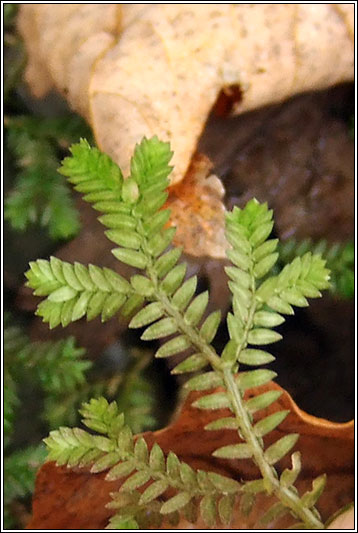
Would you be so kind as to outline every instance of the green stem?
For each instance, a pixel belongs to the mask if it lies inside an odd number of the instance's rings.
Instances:
[[[155,290],[156,299],[161,302],[165,310],[166,314],[174,319],[181,333],[182,333],[188,337],[195,348],[207,358],[208,362],[213,368],[215,370],[220,370],[222,365],[219,357],[213,347],[205,342],[200,335],[198,329],[191,326],[186,323],[181,313],[174,308],[166,294],[160,289],[157,275],[153,267],[152,258],[147,255],[148,259],[147,273],[154,286]]]
[[[216,372],[222,374],[225,386],[231,401],[232,408],[237,418],[241,434],[245,441],[250,447],[253,453],[253,458],[259,469],[264,480],[269,488],[284,505],[290,509],[295,516],[299,518],[311,529],[324,529],[324,525],[315,515],[312,510],[302,504],[299,497],[290,487],[286,488],[281,486],[275,469],[266,461],[263,450],[258,439],[255,434],[248,413],[245,408],[242,398],[234,379],[233,369],[223,366],[220,358],[214,349],[201,338],[198,329],[186,324],[180,312],[174,309],[167,295],[161,291],[156,273],[153,267],[152,258],[147,254],[149,261],[147,268],[147,273],[153,284],[157,299],[162,303],[167,315],[175,320],[179,330],[188,337],[196,348],[207,357],[208,361]],[[252,299],[243,339],[238,348],[238,356],[242,349],[246,347],[248,334],[252,326],[256,305],[254,280],[251,285]]]
[[[267,462],[264,456],[264,452],[257,438],[254,433],[252,425],[242,399],[235,382],[234,376],[229,368],[223,370],[224,382],[230,397],[233,410],[239,423],[240,431],[244,439],[250,447],[253,453],[253,457],[260,471],[263,478],[272,489],[272,491],[283,504],[291,509],[295,516],[300,518],[310,529],[324,529],[324,525],[315,515],[312,510],[302,505],[299,497],[292,489],[281,486],[277,476],[276,470]]]

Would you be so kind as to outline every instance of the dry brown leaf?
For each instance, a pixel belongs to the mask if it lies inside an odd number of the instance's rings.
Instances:
[[[209,159],[203,155],[196,153],[183,180],[170,188],[170,194],[166,206],[171,209],[171,215],[170,224],[177,227],[174,239],[175,246],[183,246],[186,253],[196,256],[201,255],[217,258],[225,257],[225,210],[222,200],[225,193],[222,183],[214,174],[209,175],[212,165]]]
[[[127,167],[134,144],[144,136],[156,135],[171,142],[174,153],[172,183],[180,181],[186,172],[209,113],[223,88],[230,93],[230,86],[240,86],[240,100],[233,107],[233,112],[238,113],[273,102],[281,101],[293,94],[313,89],[319,89],[353,78],[353,44],[354,6],[347,4],[131,4],[22,4],[19,17],[19,27],[28,48],[29,60],[26,77],[35,95],[42,95],[53,85],[67,98],[72,106],[90,120],[101,148],[115,159],[123,168]]]
[[[209,114],[215,103],[217,112],[237,114],[273,102],[279,102],[298,92],[326,87],[353,78],[353,45],[354,5],[342,4],[125,4],[23,4],[20,9],[18,27],[26,43],[29,60],[25,76],[34,94],[39,97],[55,86],[67,99],[71,106],[91,122],[99,147],[108,154],[127,172],[133,146],[144,136],[158,135],[161,139],[170,141],[174,151],[172,185],[180,182],[188,170]],[[189,253],[225,257],[224,247],[220,238],[224,228],[221,222],[213,239],[212,224],[222,217],[223,207],[214,182],[212,198],[206,212],[191,211],[187,204],[189,234],[195,233],[195,240],[180,239]],[[213,205],[218,205],[218,212],[208,230],[207,218]],[[194,185],[190,194],[196,194],[202,190]]]
[[[259,418],[281,409],[290,409],[291,413],[280,426],[265,438],[266,446],[288,432],[299,432],[301,436],[297,446],[302,456],[302,470],[297,486],[300,492],[310,489],[311,480],[325,472],[328,477],[327,486],[318,504],[323,520],[327,520],[329,516],[354,499],[354,435],[353,422],[339,424],[311,416],[299,409],[287,392],[283,391],[278,385],[271,383],[265,386],[247,392],[248,397],[267,390],[278,389],[282,391],[280,399],[274,404],[261,412]],[[70,470],[65,467],[56,467],[53,462],[48,462],[41,468],[37,477],[33,506],[33,517],[28,525],[28,529],[104,529],[111,514],[104,506],[110,499],[110,493],[119,488],[121,481],[111,482],[104,481],[105,473],[91,474],[85,469]],[[219,431],[204,431],[204,425],[220,416],[228,416],[228,411],[224,410],[210,412],[198,410],[190,404],[199,397],[201,393],[190,393],[175,421],[165,429],[155,432],[148,432],[143,435],[150,449],[155,441],[160,445],[165,453],[172,451],[194,468],[214,471],[238,479],[254,479],[260,476],[255,466],[249,460],[223,460],[212,457],[212,452],[219,447],[237,442],[237,433],[231,430]],[[271,497],[259,496],[248,519],[236,513],[230,529],[256,529],[260,518],[273,501]],[[292,522],[288,517],[268,524],[267,529],[287,528]],[[206,528],[201,521],[194,525],[182,520],[176,529],[195,529]],[[288,457],[278,463],[278,471],[290,466]],[[164,523],[163,528],[174,529]]]

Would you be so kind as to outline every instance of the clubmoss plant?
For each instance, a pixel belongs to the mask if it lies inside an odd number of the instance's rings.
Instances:
[[[22,526],[34,487],[36,471],[46,458],[46,448],[40,439],[49,431],[65,425],[73,425],[79,422],[78,410],[82,403],[94,397],[105,397],[116,401],[129,427],[136,433],[152,428],[157,423],[152,413],[155,403],[154,390],[144,372],[150,361],[151,352],[131,349],[123,355],[125,362],[120,369],[113,369],[110,376],[101,374],[92,362],[84,358],[85,349],[76,347],[73,336],[57,341],[42,341],[32,342],[22,327],[14,324],[14,319],[9,313],[5,313],[4,320],[4,412],[3,427],[5,452],[4,459],[4,521],[5,529]],[[21,429],[31,417],[31,431],[25,431],[25,435],[19,439]],[[18,513],[19,507],[24,509],[23,513]],[[31,402],[26,401],[30,396]]]
[[[284,315],[293,315],[293,306],[308,306],[307,298],[320,297],[320,290],[329,287],[329,273],[321,256],[309,252],[287,264],[277,275],[267,277],[278,258],[278,240],[269,238],[273,227],[272,210],[253,199],[242,209],[235,207],[226,217],[227,255],[233,265],[226,268],[232,295],[232,310],[226,318],[230,338],[222,352],[217,354],[212,343],[221,321],[220,311],[214,311],[204,319],[209,297],[207,291],[196,294],[197,280],[195,276],[186,279],[186,265],[179,262],[181,250],[171,245],[175,230],[167,225],[171,213],[163,207],[166,200],[171,157],[170,146],[154,137],[137,145],[131,161],[130,176],[124,179],[118,166],[107,156],[83,140],[71,148],[72,156],[65,159],[60,170],[100,215],[99,221],[107,227],[106,236],[117,246],[111,251],[117,259],[142,271],[127,280],[111,269],[64,262],[55,258],[32,262],[26,276],[35,294],[46,298],[38,306],[37,314],[53,328],[85,317],[89,320],[99,315],[106,321],[119,312],[130,319],[129,328],[146,328],[140,337],[145,340],[171,338],[156,351],[156,357],[165,358],[189,350],[189,355],[172,370],[176,374],[203,371],[186,382],[186,390],[206,391],[194,405],[199,409],[229,408],[231,417],[217,419],[206,427],[207,431],[228,428],[237,429],[237,444],[218,448],[213,454],[219,458],[252,460],[261,471],[261,478],[254,481],[237,481],[211,472],[195,471],[171,452],[166,457],[157,444],[149,450],[143,438],[134,438],[115,404],[98,398],[84,404],[81,412],[84,425],[100,434],[95,436],[80,428],[60,428],[45,439],[51,458],[59,464],[86,466],[93,472],[108,470],[107,480],[128,477],[109,505],[115,512],[108,529],[159,527],[165,515],[174,525],[182,513],[193,521],[199,513],[208,525],[229,524],[239,498],[242,510],[248,509],[257,493],[275,494],[277,502],[263,518],[263,522],[288,513],[297,519],[296,528],[323,529],[324,525],[315,506],[326,482],[323,475],[313,481],[312,490],[300,496],[294,485],[301,468],[299,451],[292,454],[292,467],[279,475],[274,465],[292,450],[298,439],[298,434],[287,434],[266,449],[262,438],[279,425],[289,412],[281,411],[254,423],[253,414],[276,401],[280,393],[274,390],[245,401],[243,392],[248,388],[268,383],[277,374],[259,366],[269,364],[275,358],[262,347],[280,340],[282,336],[273,329],[284,322]],[[240,364],[251,365],[253,370],[240,373]],[[149,483],[143,492],[137,489]]]
[[[293,260],[295,257],[303,255],[309,251],[314,254],[320,254],[326,261],[326,265],[330,272],[330,292],[337,297],[344,299],[352,299],[354,296],[354,258],[355,254],[353,241],[349,241],[345,243],[334,243],[330,244],[324,239],[314,242],[309,238],[303,240],[299,241],[292,239],[279,243],[278,252],[279,250],[279,262],[285,264]],[[275,268],[280,269],[275,264]]]

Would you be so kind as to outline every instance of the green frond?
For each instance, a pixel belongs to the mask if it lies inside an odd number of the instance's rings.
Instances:
[[[149,140],[145,138],[135,148],[134,154],[131,160],[131,173],[130,177],[138,184],[142,191],[146,191],[156,184],[161,183],[166,180],[172,169],[168,164],[172,158],[173,152],[170,151],[170,145],[159,140],[156,135]],[[166,186],[169,184],[166,181]]]
[[[69,338],[55,342],[36,342],[30,343],[18,353],[17,359],[18,363],[22,365],[25,371],[29,371],[33,368],[42,389],[48,394],[57,395],[67,393],[82,385],[85,381],[85,373],[93,364],[89,361],[81,359],[85,352],[84,348],[76,348],[74,337]]]
[[[42,259],[30,263],[30,268],[25,274],[28,280],[27,285],[34,290],[35,295],[48,297],[38,306],[37,314],[53,328],[60,324],[64,327],[73,321],[78,320],[86,315],[88,321],[101,314],[102,321],[106,321],[116,314],[133,292],[131,285],[117,273],[107,268],[100,268],[93,265],[86,267],[77,263],[73,265],[53,257],[48,261]]]
[[[17,394],[16,386],[14,381],[9,372],[5,372],[4,381],[4,388],[3,397],[4,401],[3,408],[3,428],[4,432],[5,444],[7,439],[11,436],[13,430],[13,426],[16,407],[19,405],[19,400]]]
[[[302,256],[308,252],[315,254],[319,254],[326,260],[326,264],[331,276],[329,289],[335,294],[343,298],[352,298],[354,294],[354,242],[328,244],[326,240],[322,239],[318,242],[314,242],[308,238],[298,242],[294,239],[290,239],[284,242],[280,243],[278,248],[280,261],[284,264],[288,263],[298,256]]]
[[[29,495],[33,492],[36,472],[46,458],[46,449],[42,444],[38,446],[30,446],[22,450],[16,451],[4,458],[4,502],[5,506],[15,499],[24,497]]]
[[[71,147],[72,157],[65,158],[59,172],[68,177],[70,182],[74,184],[75,189],[85,195],[84,199],[93,204],[94,208],[104,214],[98,219],[111,230],[106,232],[106,237],[122,247],[113,251],[114,255],[120,260],[132,266],[142,268],[146,267],[145,255],[140,251],[143,240],[143,233],[148,239],[146,247],[153,257],[159,256],[171,242],[173,234],[173,229],[167,230],[162,229],[167,220],[169,215],[165,212],[153,218],[165,202],[167,195],[164,191],[168,185],[167,176],[172,168],[167,165],[172,156],[169,148],[169,144],[160,142],[156,136],[149,140],[144,138],[142,142],[136,146],[135,153],[131,161],[131,176],[125,180],[119,168],[108,156],[93,148],[83,139],[79,143]],[[158,235],[155,230],[163,230]]]
[[[57,174],[58,158],[57,152],[64,146],[68,146],[82,135],[88,131],[83,121],[76,117],[71,115],[67,117],[48,119],[26,116],[10,117],[7,126],[7,143],[10,151],[14,156],[18,171],[15,186],[6,198],[4,213],[5,217],[15,230],[23,231],[30,225],[35,223],[47,228],[51,239],[67,239],[76,235],[80,228],[79,215],[64,179]]]
[[[118,432],[121,431],[124,426],[124,417],[122,413],[119,413],[117,404],[113,400],[110,404],[105,398],[101,397],[97,399],[92,399],[88,402],[83,404],[80,413],[83,417],[83,424],[97,432],[113,437],[118,437]]]
[[[107,506],[116,509],[121,509],[111,521],[109,528],[120,520],[126,520],[130,517],[143,527],[142,510],[148,511],[148,505],[154,505],[160,517],[177,512],[189,512],[189,502],[196,501],[200,504],[202,517],[209,524],[215,523],[220,519],[215,505],[225,495],[236,496],[241,490],[241,484],[234,480],[215,473],[194,470],[188,465],[180,460],[171,451],[167,457],[156,443],[150,450],[142,437],[135,439],[130,430],[124,423],[124,418],[115,402],[110,403],[102,397],[83,404],[81,412],[84,424],[92,430],[99,432],[100,436],[91,434],[84,430],[77,428],[72,429],[63,427],[51,433],[45,440],[49,453],[48,460],[55,460],[59,464],[66,464],[70,467],[77,466],[89,466],[93,473],[107,470],[106,479],[111,481],[125,477],[127,478],[118,492],[113,494],[113,501]],[[169,488],[177,492],[164,502],[161,498]],[[212,500],[214,512],[208,516],[208,499]],[[140,494],[135,491],[147,484],[144,491]]]
[[[261,350],[246,348],[250,345],[266,345],[276,342],[282,338],[280,334],[270,329],[283,323],[285,319],[281,314],[293,314],[293,305],[300,307],[308,305],[307,298],[320,296],[320,290],[328,287],[329,273],[324,260],[318,255],[306,254],[302,257],[297,257],[276,276],[265,278],[278,260],[277,239],[268,239],[273,228],[272,211],[264,204],[259,204],[254,198],[242,209],[235,207],[232,213],[227,214],[226,235],[232,247],[227,254],[233,265],[225,269],[230,279],[228,284],[233,296],[233,314],[229,313],[227,318],[230,340],[221,357],[229,364],[235,365],[236,361],[249,365],[267,364],[274,359],[269,353]]]
[[[229,409],[233,415],[213,421],[207,426],[208,430],[230,429],[237,432],[239,442],[215,450],[214,455],[223,459],[253,459],[264,478],[242,485],[212,473],[194,470],[170,452],[166,458],[158,445],[149,450],[144,439],[134,437],[115,403],[99,398],[84,404],[82,411],[84,425],[101,435],[92,435],[83,430],[64,428],[51,432],[46,442],[52,459],[69,466],[89,466],[92,472],[107,471],[106,480],[127,478],[108,506],[117,511],[109,526],[128,524],[134,528],[159,527],[165,515],[173,525],[183,516],[195,522],[198,512],[210,528],[220,521],[229,524],[237,493],[245,491],[240,500],[241,512],[249,512],[258,492],[275,493],[281,504],[269,510],[269,517],[288,510],[313,529],[323,525],[312,503],[323,484],[320,480],[302,500],[291,483],[297,472],[297,456],[293,454],[293,468],[279,480],[274,465],[287,454],[296,443],[298,434],[286,435],[265,449],[263,438],[280,424],[288,411],[278,411],[255,423],[252,415],[276,402],[282,392],[271,390],[246,399],[243,392],[249,388],[267,384],[276,374],[263,368],[237,374],[240,364],[259,366],[270,362],[275,358],[261,347],[281,340],[281,335],[272,329],[283,323],[285,314],[293,314],[293,306],[304,307],[308,298],[320,296],[320,290],[328,287],[329,272],[321,256],[307,253],[288,264],[277,275],[268,277],[278,258],[277,239],[269,239],[273,226],[272,210],[253,198],[243,209],[235,208],[226,217],[226,236],[231,247],[227,253],[232,265],[226,268],[233,297],[232,312],[226,316],[230,339],[219,356],[212,345],[221,320],[220,312],[215,311],[207,316],[209,293],[196,294],[197,280],[195,276],[185,280],[186,266],[180,263],[181,250],[171,245],[175,229],[164,227],[169,219],[169,212],[162,209],[167,196],[170,153],[169,145],[154,138],[139,143],[131,162],[131,175],[124,180],[121,171],[109,157],[92,148],[83,140],[72,148],[72,157],[65,159],[61,170],[101,215],[100,220],[108,229],[105,235],[119,247],[111,251],[116,258],[143,271],[132,276],[128,282],[112,271],[93,266],[71,265],[55,259],[32,262],[26,276],[36,295],[48,297],[39,305],[38,312],[53,327],[61,323],[65,325],[86,315],[88,320],[101,313],[103,321],[111,317],[120,309],[124,316],[131,316],[130,328],[146,327],[140,338],[145,340],[164,339],[155,357],[170,357],[185,350],[187,357],[172,370],[176,374],[211,368],[187,381],[186,389],[208,391],[192,404],[199,409]]]

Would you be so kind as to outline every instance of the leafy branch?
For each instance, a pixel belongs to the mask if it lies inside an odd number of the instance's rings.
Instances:
[[[108,470],[106,479],[112,481],[125,477],[127,478],[108,506],[113,509],[120,509],[121,520],[133,513],[142,528],[149,523],[145,516],[148,505],[155,503],[150,514],[150,525],[154,523],[159,527],[164,516],[168,516],[172,522],[178,521],[179,517],[178,511],[184,508],[192,517],[198,506],[189,505],[193,499],[200,500],[200,511],[207,523],[213,525],[216,521],[216,501],[219,500],[218,507],[221,519],[231,518],[234,497],[240,489],[240,484],[233,480],[212,472],[195,471],[171,452],[166,458],[159,446],[155,443],[149,453],[145,440],[141,437],[134,440],[131,430],[124,422],[124,417],[119,412],[115,402],[109,403],[103,398],[84,403],[81,412],[83,416],[82,424],[102,435],[92,435],[79,428],[64,428],[51,432],[45,442],[50,452],[48,458],[54,460],[59,464],[76,465],[81,467],[90,466],[92,474]],[[176,494],[160,505],[154,502],[170,488],[175,490]],[[111,521],[109,529],[116,529],[118,517]],[[142,494],[135,491],[151,481]],[[231,503],[230,513],[228,507]]]
[[[7,132],[7,145],[14,158],[18,171],[14,188],[8,195],[5,202],[5,217],[15,230],[23,231],[32,224],[37,223],[47,228],[52,239],[66,239],[75,235],[80,229],[79,217],[68,187],[57,171],[58,163],[58,153],[80,137],[87,129],[79,117],[72,115],[66,117],[46,119],[29,116],[8,116],[4,119]]]
[[[148,353],[141,351],[130,353],[125,368],[108,376],[99,376],[95,369],[89,374],[92,363],[83,358],[84,350],[76,347],[72,337],[53,342],[31,342],[21,326],[13,325],[13,320],[9,313],[5,313],[4,326],[4,441],[5,447],[4,470],[4,502],[5,524],[7,528],[19,525],[17,507],[30,496],[33,490],[36,472],[46,457],[46,448],[41,444],[37,445],[32,443],[42,437],[44,422],[47,431],[65,424],[75,424],[78,420],[77,411],[82,402],[94,396],[105,396],[116,399],[123,413],[127,424],[138,432],[153,426],[156,422],[152,414],[154,400],[152,390],[144,373],[149,361]],[[18,428],[29,414],[23,401],[23,392],[29,385],[34,387],[35,397],[42,401],[42,409],[37,417],[32,420],[32,433],[26,436],[26,441],[20,445],[17,441]]]
[[[284,263],[292,261],[294,257],[303,255],[309,251],[314,254],[320,254],[326,261],[331,274],[331,284],[330,289],[332,293],[346,299],[354,298],[354,242],[327,244],[329,243],[323,239],[317,242],[313,242],[308,238],[301,241],[296,241],[292,239],[279,244],[279,252],[280,260]]]
[[[166,200],[171,153],[168,145],[155,137],[137,144],[131,163],[131,175],[124,180],[121,171],[110,158],[82,141],[71,148],[72,156],[64,160],[61,170],[101,215],[99,220],[108,228],[105,233],[118,247],[112,250],[115,258],[144,272],[132,276],[128,282],[110,270],[69,264],[55,259],[31,263],[27,274],[28,284],[39,295],[48,297],[39,307],[38,313],[53,327],[86,316],[90,319],[102,312],[102,321],[120,311],[127,316],[131,315],[130,328],[146,328],[140,337],[144,340],[172,337],[157,350],[156,357],[165,358],[190,349],[188,357],[173,369],[174,373],[194,372],[210,365],[211,369],[188,380],[185,386],[189,390],[208,391],[193,405],[200,409],[228,408],[233,416],[215,420],[206,430],[229,428],[237,430],[238,443],[217,449],[213,455],[226,459],[251,459],[259,467],[262,478],[253,486],[248,481],[241,486],[243,507],[247,507],[256,491],[276,495],[277,502],[262,520],[290,513],[298,520],[297,528],[323,529],[323,525],[315,505],[324,487],[324,475],[313,481],[312,490],[300,496],[294,484],[300,471],[299,453],[292,453],[292,470],[287,470],[279,477],[274,465],[291,451],[298,438],[297,434],[287,435],[265,449],[263,437],[279,425],[288,413],[282,410],[254,424],[252,415],[276,401],[280,394],[273,390],[245,401],[244,390],[268,382],[276,375],[266,369],[238,372],[240,363],[257,367],[271,362],[275,357],[259,347],[281,340],[281,335],[272,329],[285,321],[284,315],[294,314],[293,306],[308,306],[307,298],[319,297],[321,289],[328,287],[329,273],[321,256],[308,253],[294,259],[276,276],[266,277],[278,259],[277,239],[269,239],[273,227],[272,210],[252,199],[244,209],[235,208],[226,218],[226,237],[231,246],[227,254],[233,265],[226,269],[233,298],[232,312],[226,317],[230,339],[220,355],[212,344],[222,318],[217,310],[206,317],[209,296],[207,291],[196,294],[197,278],[185,279],[186,265],[178,262],[182,251],[171,246],[175,229],[167,226],[171,214],[163,207]],[[46,440],[53,458],[62,464],[85,466],[91,464],[93,469],[118,469],[122,476],[137,470],[124,484],[120,492],[131,491],[111,525],[115,528],[124,523],[134,526],[146,512],[155,517],[177,511],[190,513],[194,496],[202,497],[200,508],[208,525],[214,523],[220,504],[200,488],[199,472],[190,471],[196,492],[185,490],[168,470],[168,456],[166,473],[155,474],[147,460],[145,441],[139,439],[132,450],[132,437],[122,425],[113,404],[95,419],[85,406],[85,424],[92,429],[108,434],[107,438],[91,435],[79,429],[62,428]],[[135,492],[151,479],[153,483],[141,494]],[[115,301],[109,312],[102,302]],[[168,487],[177,491],[173,497],[166,493]],[[180,469],[189,472],[189,465],[180,464]],[[128,436],[119,441],[119,431]],[[145,494],[153,495],[147,502]]]

